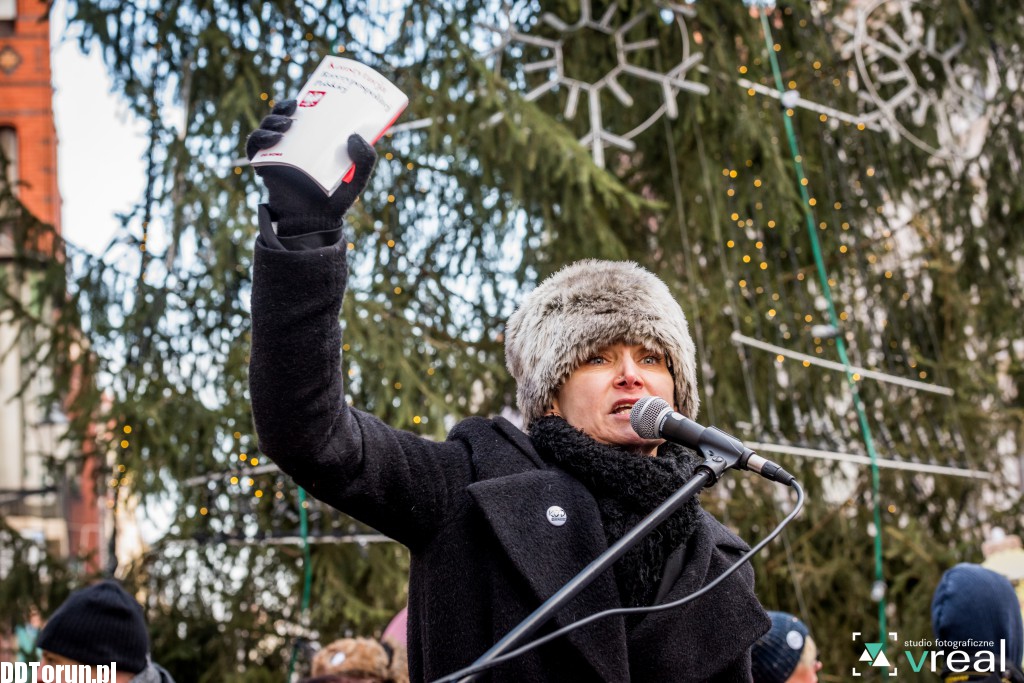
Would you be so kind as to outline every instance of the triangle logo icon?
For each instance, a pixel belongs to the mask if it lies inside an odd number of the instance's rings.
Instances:
[[[890,668],[890,664],[886,657],[884,653],[880,652],[877,659],[873,662],[873,666]]]
[[[865,646],[868,653],[870,653],[870,659],[873,661],[878,657],[881,652],[882,648],[882,643],[866,643]]]

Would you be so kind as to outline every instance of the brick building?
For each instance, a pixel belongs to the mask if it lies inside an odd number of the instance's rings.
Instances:
[[[59,556],[74,557],[93,555],[85,570],[101,568],[105,549],[100,499],[96,498],[91,477],[96,458],[67,458],[69,447],[60,438],[69,404],[42,406],[38,397],[46,395],[51,384],[46,371],[30,376],[21,360],[36,346],[31,333],[14,325],[11,312],[0,310],[0,518],[26,537],[37,541]],[[0,203],[0,283],[33,313],[44,318],[61,314],[32,295],[35,276],[31,262],[16,261],[17,246],[26,247],[39,258],[63,259],[53,236],[61,233],[61,205],[57,174],[57,139],[52,103],[49,3],[43,0],[0,0],[0,158],[4,162],[5,177],[0,179],[0,193],[14,196],[34,218],[54,228],[28,245],[16,245],[9,201]],[[64,463],[63,470],[47,466],[54,460]],[[17,348],[21,353],[2,353],[10,348]],[[27,381],[27,391],[16,395]],[[0,565],[12,559],[0,556]]]

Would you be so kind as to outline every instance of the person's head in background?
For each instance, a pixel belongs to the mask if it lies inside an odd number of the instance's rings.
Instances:
[[[48,620],[39,635],[36,645],[43,652],[42,665],[59,665],[82,664],[93,667],[93,679],[97,678],[96,667],[117,665],[117,683],[141,679],[137,676],[149,668],[149,636],[141,605],[115,581],[106,580],[73,592]]]
[[[972,665],[967,671],[942,672],[943,679],[952,672],[957,681],[1001,680],[1006,669],[1014,672],[1011,680],[1022,680],[1021,665],[1024,654],[1024,627],[1015,591],[1006,578],[979,565],[966,563],[961,563],[946,571],[943,575],[934,593],[931,607],[933,631],[937,640],[959,641],[966,643],[956,648],[967,654]],[[1005,641],[1006,667],[1000,662],[1002,646],[1001,641]],[[974,646],[972,643],[992,643],[992,646]]]
[[[751,651],[753,683],[817,683],[817,674],[822,665],[818,658],[817,645],[811,637],[807,627],[800,619],[788,613],[773,611],[768,611],[772,624],[771,629],[754,644]]]
[[[357,637],[340,639],[326,645],[313,657],[310,683],[330,682],[335,683],[409,683],[408,665],[404,646],[397,643],[379,641],[374,639]]]

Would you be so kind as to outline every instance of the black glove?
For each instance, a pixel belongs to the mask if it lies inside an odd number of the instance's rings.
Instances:
[[[351,135],[347,142],[349,155],[355,165],[354,175],[349,182],[341,184],[332,196],[328,196],[305,174],[295,169],[283,166],[262,166],[255,169],[268,191],[267,216],[261,206],[260,224],[262,237],[267,246],[292,250],[317,248],[337,243],[341,237],[341,219],[365,188],[372,173],[377,157],[374,148],[359,135]],[[291,116],[296,110],[296,100],[285,100],[275,105],[271,113],[263,119],[259,128],[251,133],[246,142],[246,154],[250,160],[258,152],[277,144],[292,124]],[[271,220],[277,221],[276,236],[269,224]]]

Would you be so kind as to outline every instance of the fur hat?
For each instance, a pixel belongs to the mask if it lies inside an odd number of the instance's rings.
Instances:
[[[695,417],[699,406],[695,351],[685,315],[663,281],[636,263],[586,259],[565,267],[546,279],[526,297],[507,323],[505,343],[506,365],[517,384],[517,402],[525,427],[546,412],[558,390],[571,373],[592,354],[612,343],[642,344],[666,355],[673,375],[676,408],[686,416]]]
[[[398,648],[389,643],[385,644],[372,638],[343,638],[328,644],[314,656],[312,664],[312,675],[316,677],[334,676],[343,681],[354,681],[400,683],[408,683],[407,661],[404,651],[397,653]]]

